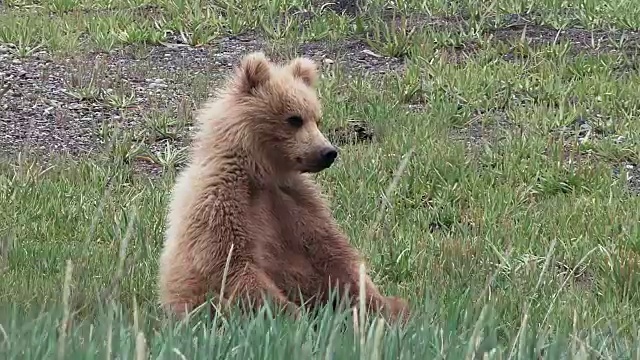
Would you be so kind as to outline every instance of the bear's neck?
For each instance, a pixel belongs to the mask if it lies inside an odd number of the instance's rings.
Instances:
[[[255,144],[242,131],[228,123],[216,123],[215,126],[208,126],[199,131],[194,138],[191,156],[200,171],[209,172],[206,176],[214,176],[218,173],[232,171],[256,186],[261,186],[281,182],[283,178],[287,178],[296,175],[285,169],[277,167],[269,156],[268,152],[258,146],[247,146],[247,144]]]
[[[286,182],[291,178],[299,174],[273,167],[264,153],[253,153],[239,146],[231,148],[229,147],[225,148],[217,147],[213,149],[197,146],[194,149],[193,158],[201,173],[206,177],[215,177],[233,173],[234,177],[242,179],[249,185],[256,188],[264,188]]]

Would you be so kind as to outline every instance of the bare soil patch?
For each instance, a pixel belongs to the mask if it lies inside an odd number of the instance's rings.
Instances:
[[[508,118],[506,114],[498,111],[482,112],[478,111],[467,123],[460,127],[453,129],[451,135],[452,139],[459,141],[463,141],[468,151],[474,151],[485,145],[492,145],[499,141],[504,136],[504,132],[510,132],[517,131],[516,127]]]
[[[297,50],[298,53],[303,54],[328,65],[335,64],[349,72],[365,72],[371,74],[381,74],[391,72],[401,71],[404,67],[405,61],[401,58],[385,56],[374,51],[368,46],[364,40],[358,39],[346,39],[339,42],[331,43],[320,41],[308,42],[300,45]]]
[[[605,53],[615,53],[637,56],[640,43],[640,32],[632,31],[608,31],[600,30],[596,31],[574,28],[559,30],[530,23],[517,23],[492,31],[488,32],[495,40],[505,42],[516,40],[521,38],[524,32],[526,40],[533,45],[544,45],[560,43],[570,43],[572,54],[583,53],[595,55]],[[511,58],[516,57],[512,54],[506,54],[505,58]]]
[[[366,122],[362,121],[349,121],[346,126],[333,128],[326,131],[326,134],[329,140],[337,146],[361,143],[369,143],[374,141],[376,135],[372,126]]]

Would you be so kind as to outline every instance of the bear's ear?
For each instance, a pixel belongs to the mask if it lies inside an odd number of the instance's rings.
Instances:
[[[300,57],[293,60],[288,64],[288,68],[295,77],[302,79],[305,84],[309,86],[315,86],[317,79],[317,67],[314,61],[308,58]]]
[[[242,93],[248,94],[254,89],[264,84],[269,80],[271,73],[271,65],[263,52],[254,52],[245,56],[236,70],[236,82],[237,90]]]

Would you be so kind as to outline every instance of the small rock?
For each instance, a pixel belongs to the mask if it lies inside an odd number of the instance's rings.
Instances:
[[[67,105],[67,108],[71,110],[76,110],[83,109],[85,106],[81,103],[71,103]]]
[[[149,84],[149,88],[155,89],[160,88],[165,88],[169,86],[168,85],[163,83],[152,82],[154,83]]]
[[[373,52],[373,51],[366,49],[365,49],[361,51],[361,52],[374,57],[378,58],[382,58],[383,56]]]
[[[333,64],[335,62],[331,59],[327,58],[326,57],[323,61],[324,64],[329,65]]]
[[[21,64],[22,62],[21,60],[17,59],[13,59],[12,62],[14,64]]]
[[[580,125],[580,129],[578,133],[578,137],[580,142],[582,142],[587,141],[592,132],[592,128],[589,124],[585,123],[581,124]]]

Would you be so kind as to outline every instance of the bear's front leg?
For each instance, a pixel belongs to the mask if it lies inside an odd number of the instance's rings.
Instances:
[[[375,312],[381,312],[389,319],[394,321],[400,318],[406,320],[409,314],[409,307],[404,299],[383,296],[368,274],[364,273],[364,294],[360,294],[360,272],[359,268],[361,261],[357,252],[347,241],[346,237],[335,227],[331,230],[317,243],[323,245],[314,247],[312,256],[320,269],[324,269],[324,282],[322,292],[327,296],[329,290],[338,289],[340,297],[346,296],[350,307],[359,306],[360,296],[364,297],[367,308]],[[328,284],[331,289],[325,288]]]
[[[305,246],[308,259],[319,273],[322,283],[317,285],[318,294],[313,294],[326,301],[333,290],[338,290],[340,297],[346,296],[350,306],[357,306],[360,298],[360,281],[359,266],[361,262],[358,252],[349,242],[347,237],[340,229],[320,191],[319,187],[307,177],[300,177],[290,184],[287,192],[296,202],[297,222],[305,225],[299,230]],[[365,291],[362,295],[369,310],[381,311],[390,319],[396,319],[401,315],[408,316],[409,307],[403,299],[383,296],[368,275],[364,273]]]
[[[279,309],[284,309],[286,313],[295,317],[299,317],[299,311],[298,306],[291,302],[270,278],[267,274],[251,265],[247,265],[244,270],[238,269],[240,271],[230,271],[231,275],[229,279],[228,291],[228,302],[231,303],[237,300],[243,310],[257,310],[264,305],[264,299],[269,298]]]
[[[346,294],[351,307],[359,307],[360,300],[361,296],[364,296],[366,306],[368,310],[382,313],[390,320],[395,321],[401,318],[405,321],[409,314],[409,308],[407,303],[403,299],[396,297],[387,297],[381,294],[377,287],[370,278],[368,274],[364,273],[364,294],[360,294],[360,277],[359,268],[353,266],[352,262],[346,262],[338,258],[330,262],[328,268],[331,269],[327,279],[334,289],[337,288],[340,295]]]
[[[298,307],[287,299],[283,293],[267,275],[260,271],[252,268],[249,264],[245,266],[234,264],[229,270],[229,274],[224,285],[224,295],[219,299],[222,284],[217,281],[205,280],[204,278],[194,277],[195,271],[188,276],[178,277],[178,275],[186,275],[177,271],[164,273],[161,278],[165,280],[160,288],[162,305],[179,319],[185,318],[185,316],[208,301],[210,296],[218,298],[225,307],[235,301],[239,300],[241,309],[246,310],[257,310],[264,302],[264,298],[270,298],[277,307],[284,308],[285,312],[291,315],[298,316]],[[215,306],[211,304],[210,311],[216,311]],[[217,275],[215,279],[221,279]]]
[[[401,320],[402,322],[406,322],[410,314],[409,304],[403,299],[399,297],[391,296],[386,296],[386,302],[383,309],[390,318],[394,321]]]

